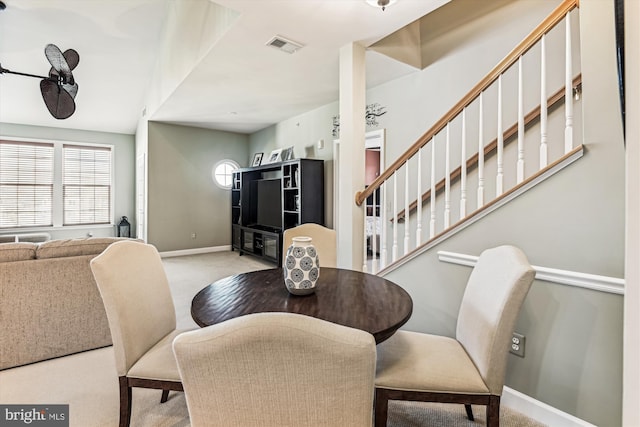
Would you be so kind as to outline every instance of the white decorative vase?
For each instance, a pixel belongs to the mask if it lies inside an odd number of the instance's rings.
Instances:
[[[301,236],[299,237],[293,237],[291,246],[287,249],[285,261],[283,267],[285,285],[289,292],[295,295],[305,295],[313,293],[320,273],[319,264],[319,257],[310,237]]]

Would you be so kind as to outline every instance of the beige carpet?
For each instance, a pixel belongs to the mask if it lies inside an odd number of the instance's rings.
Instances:
[[[0,371],[0,404],[70,404],[70,427],[112,427],[118,425],[118,387],[112,349],[109,347],[17,368]],[[255,258],[246,256],[239,257],[236,252],[217,253],[163,259],[174,297],[179,328],[196,327],[190,316],[190,301],[194,294],[209,283],[223,277],[240,272],[272,267]],[[388,427],[443,427],[484,426],[484,409],[475,406],[476,423],[467,421],[463,405],[439,405],[404,402],[390,402]],[[188,414],[183,393],[171,393],[168,402],[160,404],[160,391],[134,389],[133,400],[132,427],[182,427],[189,426]],[[541,427],[541,425],[516,412],[503,407],[501,411],[501,427]]]

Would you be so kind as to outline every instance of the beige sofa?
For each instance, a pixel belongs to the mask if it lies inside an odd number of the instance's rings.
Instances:
[[[88,238],[84,239],[54,240],[39,244],[26,242],[0,244],[0,370],[111,345],[111,337],[103,303],[89,265],[90,260],[119,238]]]

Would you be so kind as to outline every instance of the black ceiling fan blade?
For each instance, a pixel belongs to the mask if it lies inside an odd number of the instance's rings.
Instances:
[[[80,60],[78,52],[73,49],[67,49],[63,54],[64,57],[70,69],[70,70],[74,70],[77,66]]]
[[[72,83],[74,84],[62,84],[62,88],[71,95],[71,97],[75,99],[76,96],[78,91],[78,84],[76,83]]]
[[[67,62],[66,58],[57,46],[52,44],[48,44],[45,48],[45,55],[55,71],[57,76],[58,75],[62,77],[64,83],[73,83],[73,78],[70,66]],[[79,55],[78,58],[79,61]]]
[[[44,102],[52,116],[57,119],[65,119],[71,116],[75,111],[75,103],[71,94],[65,90],[56,82],[44,78],[40,83],[40,88]]]
[[[67,49],[63,54],[64,59],[65,59],[70,70],[74,70],[77,66],[80,60],[79,55],[74,49]],[[52,66],[49,72],[49,76],[56,78],[60,75],[55,68]]]

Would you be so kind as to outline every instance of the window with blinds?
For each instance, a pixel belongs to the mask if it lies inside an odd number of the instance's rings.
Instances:
[[[26,143],[0,140],[0,228],[10,228],[44,226],[52,226],[54,171],[54,145],[47,143]]]
[[[63,225],[98,224],[107,224],[111,222],[111,190],[112,152],[110,147],[81,146],[63,144]]]

